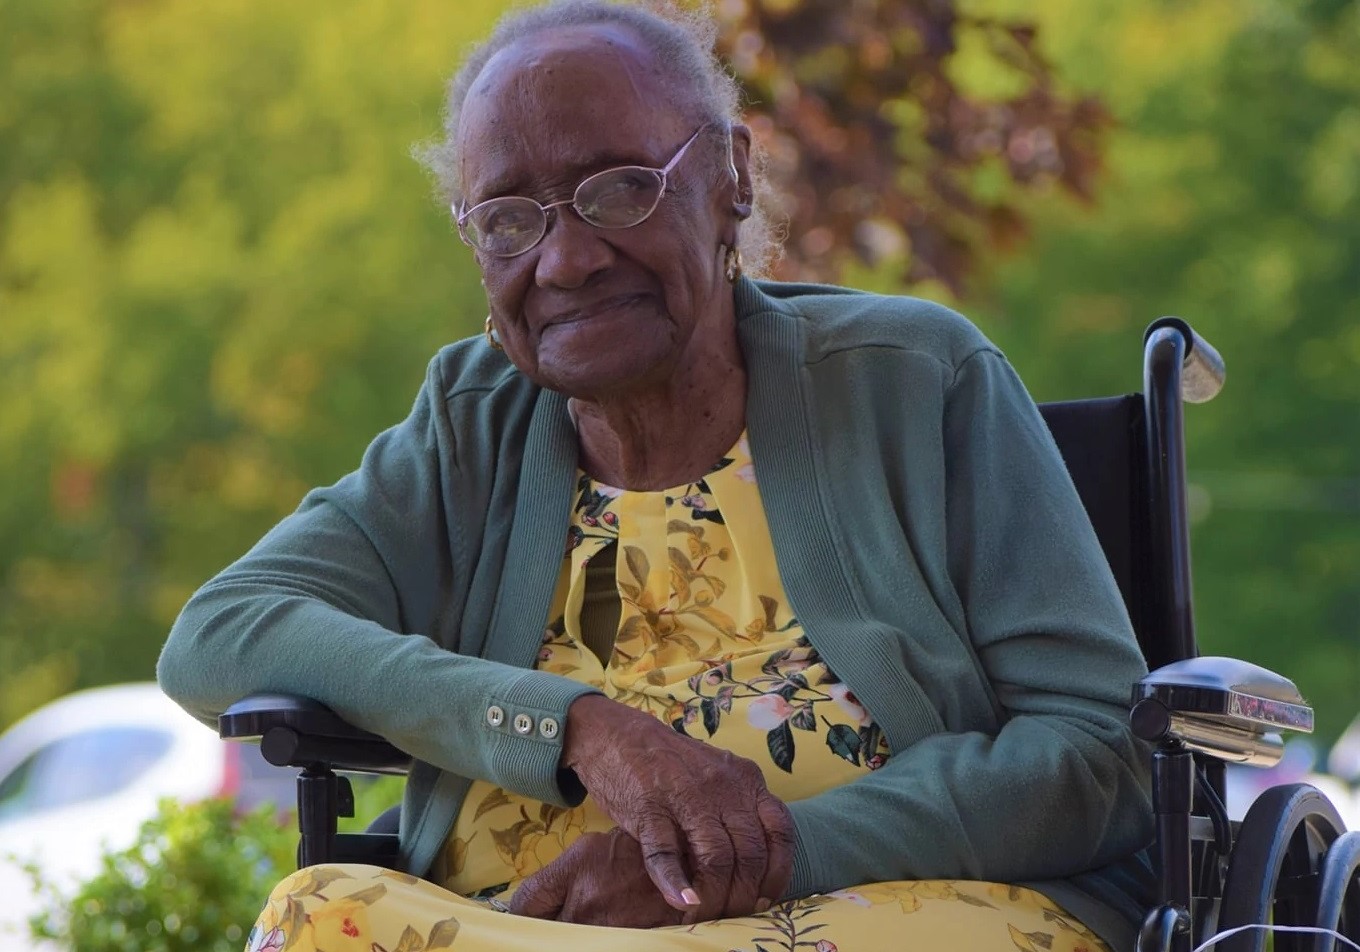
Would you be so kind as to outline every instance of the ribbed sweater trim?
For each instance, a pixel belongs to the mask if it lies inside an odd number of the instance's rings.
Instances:
[[[939,716],[922,691],[894,691],[890,682],[869,677],[868,672],[891,670],[900,663],[900,644],[897,634],[877,633],[859,594],[860,586],[839,554],[849,541],[833,537],[837,520],[831,509],[834,497],[815,442],[806,382],[804,331],[799,318],[768,311],[746,315],[739,326],[746,349],[749,380],[748,429],[757,478],[771,503],[766,512],[775,552],[800,552],[800,558],[777,561],[783,588],[810,641],[832,670],[837,672],[881,725],[892,749],[903,749],[922,736],[943,730]],[[830,877],[816,839],[801,828],[790,895],[804,895],[821,887]],[[804,518],[799,506],[777,505],[773,501],[796,499],[823,509],[820,518]],[[780,459],[780,465],[761,469],[760,459]],[[833,631],[835,638],[817,637]]]

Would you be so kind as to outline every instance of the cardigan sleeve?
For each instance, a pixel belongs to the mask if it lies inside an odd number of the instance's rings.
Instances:
[[[799,836],[791,896],[881,881],[952,878],[1012,882],[1067,877],[1132,855],[1150,841],[1152,828],[1146,750],[1126,724],[1129,687],[1146,671],[1120,596],[1068,474],[1037,409],[1004,357],[983,349],[961,363],[946,394],[944,428],[946,533],[948,574],[963,607],[968,637],[1002,711],[1003,721],[995,732],[937,733],[892,754],[881,769],[818,796],[790,804]]]
[[[320,701],[357,726],[380,735],[418,759],[468,778],[486,780],[521,794],[560,805],[574,805],[584,794],[574,776],[558,770],[568,705],[592,688],[560,677],[449,651],[411,627],[434,622],[456,570],[450,537],[459,520],[444,492],[447,461],[456,458],[437,357],[409,417],[371,443],[359,469],[333,486],[309,493],[298,508],[241,558],[199,589],[182,609],[160,657],[156,674],[164,691],[203,722],[215,727],[217,715],[240,697],[259,692],[297,694]],[[512,727],[519,713],[529,715],[535,728],[525,737]]]

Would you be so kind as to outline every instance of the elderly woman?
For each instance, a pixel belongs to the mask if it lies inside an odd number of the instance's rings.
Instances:
[[[278,886],[251,936],[251,950],[662,950],[1101,949],[1129,944],[1151,823],[1142,753],[1124,723],[1128,687],[1145,671],[1117,590],[1045,426],[1005,358],[964,319],[937,305],[834,288],[757,282],[742,275],[742,247],[759,250],[751,135],[735,116],[736,87],[711,54],[711,24],[676,12],[573,0],[510,15],[453,81],[446,140],[434,157],[487,289],[486,336],[448,346],[434,358],[409,418],[374,441],[356,472],[321,490],[191,599],[175,626],[158,668],[164,689],[205,720],[251,691],[307,694],[414,755],[401,826],[403,873],[353,865],[301,870]]]

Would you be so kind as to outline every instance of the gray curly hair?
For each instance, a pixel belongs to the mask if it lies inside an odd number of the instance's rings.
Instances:
[[[700,119],[726,127],[741,121],[741,87],[716,56],[717,23],[706,9],[685,11],[670,0],[645,0],[639,3],[618,3],[607,0],[552,0],[542,5],[517,10],[503,16],[488,39],[474,47],[448,86],[442,136],[414,150],[415,157],[432,173],[437,192],[447,205],[460,194],[457,132],[463,107],[472,86],[490,59],[499,51],[527,37],[570,27],[610,24],[628,28],[650,48],[662,70],[676,79],[676,87],[687,92],[686,107],[696,109]],[[755,198],[752,215],[741,226],[738,242],[748,274],[763,274],[778,256],[778,241],[771,226],[767,206],[769,196],[763,173],[763,156],[753,143],[750,163]]]

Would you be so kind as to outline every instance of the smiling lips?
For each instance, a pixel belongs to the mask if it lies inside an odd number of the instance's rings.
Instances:
[[[629,293],[608,297],[590,305],[563,311],[551,317],[545,322],[544,327],[572,324],[591,319],[611,311],[618,310],[643,300],[647,295],[640,293]]]

